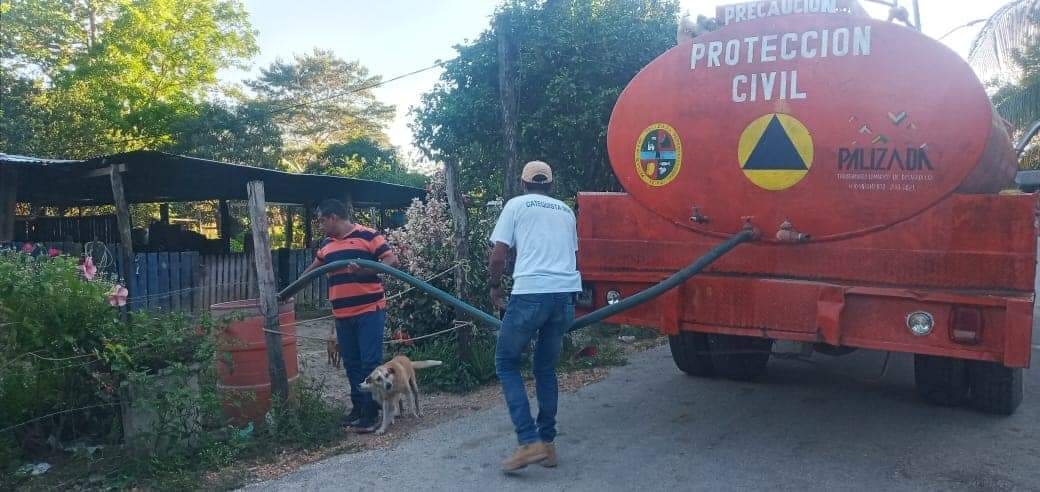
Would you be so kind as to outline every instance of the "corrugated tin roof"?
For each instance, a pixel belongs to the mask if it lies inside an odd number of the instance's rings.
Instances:
[[[112,165],[125,165],[123,179],[127,200],[132,203],[177,202],[216,200],[247,200],[246,182],[264,180],[266,200],[271,203],[311,204],[326,198],[344,199],[349,195],[357,206],[403,207],[426,194],[423,189],[374,181],[332,176],[289,173],[154,151],[134,151],[82,160],[63,160],[4,154],[0,154],[0,163],[18,168],[17,201],[54,206],[80,206],[112,204],[110,180],[107,175],[89,175],[94,171]]]

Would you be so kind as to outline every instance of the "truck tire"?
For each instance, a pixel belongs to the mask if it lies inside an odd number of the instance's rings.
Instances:
[[[972,391],[971,405],[976,409],[987,413],[1003,415],[1012,415],[1023,400],[1023,370],[1019,368],[1009,368],[997,363],[976,361],[969,361],[967,367],[967,371]]]
[[[966,402],[970,396],[970,387],[966,360],[919,354],[914,354],[915,381],[917,390],[921,397],[930,403],[942,406],[957,406]]]
[[[715,334],[707,335],[711,361],[717,375],[730,379],[742,381],[752,381],[761,377],[765,372],[773,343],[773,339],[755,337]]]
[[[706,335],[702,333],[688,332],[681,332],[676,336],[669,336],[669,344],[671,353],[676,366],[685,373],[692,376],[707,377],[714,377],[714,370],[711,359],[708,353],[709,348]]]

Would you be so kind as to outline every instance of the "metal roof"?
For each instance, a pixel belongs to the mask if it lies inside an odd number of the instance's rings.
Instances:
[[[129,203],[180,202],[215,200],[247,200],[246,183],[261,179],[265,184],[265,198],[270,203],[293,204],[311,204],[326,198],[344,199],[349,195],[356,206],[403,207],[424,196],[425,191],[419,188],[366,180],[333,176],[289,173],[154,151],[141,150],[80,160],[63,160],[0,154],[0,163],[18,168],[17,201],[50,206],[84,206],[113,204],[109,175],[95,172],[112,165],[124,165],[123,177],[125,192]]]

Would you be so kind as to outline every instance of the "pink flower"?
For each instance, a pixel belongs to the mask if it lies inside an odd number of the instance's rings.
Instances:
[[[78,267],[82,273],[87,281],[92,281],[95,277],[97,273],[97,269],[93,262],[93,258],[89,256],[84,259],[83,263]]]
[[[52,258],[59,256],[62,252],[58,249],[53,247],[48,250],[48,256]]]
[[[127,304],[128,291],[123,285],[115,284],[108,295],[109,304],[114,307],[121,307]]]
[[[27,242],[23,244],[22,249],[21,247],[23,253],[30,254],[35,250],[35,245]]]

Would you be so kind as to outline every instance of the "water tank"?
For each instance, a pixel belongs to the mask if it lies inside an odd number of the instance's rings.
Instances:
[[[1010,184],[1017,169],[1009,138],[982,85],[965,61],[947,47],[908,27],[861,17],[817,14],[766,18],[725,27],[672,48],[645,67],[623,91],[613,111],[608,130],[608,147],[612,168],[625,188],[640,204],[680,225],[720,237],[739,231],[747,217],[762,231],[775,231],[785,220],[814,240],[825,241],[866,233],[909,219],[954,193],[993,193]]]

